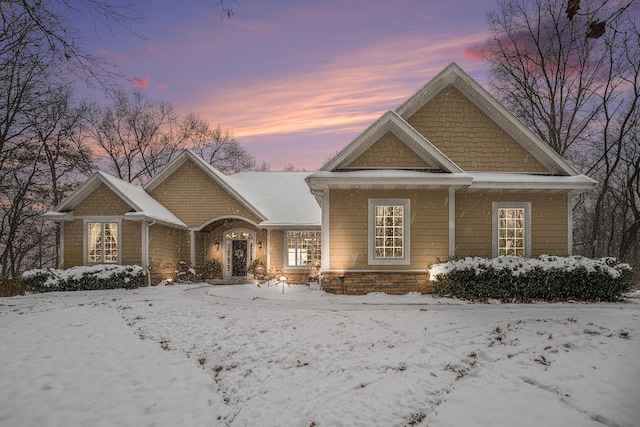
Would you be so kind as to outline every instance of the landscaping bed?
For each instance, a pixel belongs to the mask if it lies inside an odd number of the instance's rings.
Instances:
[[[485,301],[491,299],[513,302],[527,302],[536,300],[555,301],[617,301],[633,288],[633,269],[629,264],[623,263],[614,258],[592,259],[578,256],[561,257],[543,255],[537,258],[526,258],[505,256],[491,259],[476,257],[467,257],[433,265],[430,269],[430,278],[434,285],[434,291],[437,295],[473,300]]]

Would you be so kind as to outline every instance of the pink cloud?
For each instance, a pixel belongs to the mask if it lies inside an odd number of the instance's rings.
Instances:
[[[136,88],[145,88],[148,86],[149,78],[150,77],[143,77],[141,78],[137,78],[133,79],[134,84]]]
[[[101,55],[105,56],[110,54],[110,51],[106,49],[100,48],[102,49],[98,49],[98,53]]]
[[[158,84],[156,88],[161,91],[165,90],[166,88],[167,90],[167,86],[163,84]]]
[[[485,51],[480,45],[472,45],[464,49],[463,54],[466,57],[475,60],[482,60],[484,55]]]
[[[234,129],[235,136],[240,138],[260,135],[302,132],[325,133],[362,131],[384,112],[397,106],[453,60],[464,61],[467,57],[463,53],[466,46],[475,45],[486,39],[486,33],[479,33],[455,38],[447,37],[425,39],[420,36],[409,40],[405,37],[392,40],[355,52],[345,52],[325,66],[297,76],[285,75],[247,85],[228,85],[234,89],[222,90],[218,89],[213,97],[208,91],[203,91],[201,100],[194,99],[189,108],[205,118],[212,117],[213,123]],[[459,63],[470,73],[478,64]]]
[[[156,47],[155,45],[152,45],[148,47],[147,52],[149,56],[153,55],[155,51]]]

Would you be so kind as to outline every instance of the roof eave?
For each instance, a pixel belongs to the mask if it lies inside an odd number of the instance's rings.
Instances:
[[[128,220],[135,221],[146,221],[155,222],[159,224],[182,229],[188,229],[187,225],[178,219],[174,221],[169,219],[163,218],[148,214],[144,212],[128,212],[124,214],[124,218]]]

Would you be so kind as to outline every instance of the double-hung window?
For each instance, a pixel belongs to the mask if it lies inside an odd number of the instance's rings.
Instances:
[[[290,267],[305,267],[312,266],[315,262],[319,262],[321,258],[321,231],[297,230],[289,230],[287,233],[287,265]]]
[[[372,265],[408,265],[410,261],[410,199],[370,199],[368,210],[369,219],[368,262]]]
[[[526,257],[530,256],[531,238],[531,204],[527,202],[525,203],[499,203],[495,202],[493,206],[493,256],[511,256]]]
[[[102,263],[117,263],[119,251],[119,228],[117,222],[86,222],[86,247],[87,263],[91,264]]]

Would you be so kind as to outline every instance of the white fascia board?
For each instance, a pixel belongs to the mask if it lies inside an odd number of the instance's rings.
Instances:
[[[152,221],[162,225],[165,225],[173,227],[177,227],[181,229],[187,229],[188,227],[182,221],[174,222],[148,214],[144,212],[128,212],[124,214],[124,219],[134,221]]]
[[[321,228],[321,222],[297,223],[286,222],[268,221],[263,221],[258,225],[262,228],[269,228],[273,229],[280,228]]]
[[[468,186],[472,184],[472,177],[465,173],[442,173],[410,172],[394,170],[392,171],[385,171],[377,170],[375,171],[339,172],[316,172],[308,177],[307,181],[311,189],[330,188],[350,188],[356,186],[362,188],[420,188],[450,186]]]
[[[594,188],[598,182],[584,175],[570,176],[552,176],[517,174],[500,174],[468,173],[474,178],[470,189],[500,189],[557,190],[588,191]]]
[[[73,212],[65,212],[49,211],[41,215],[46,220],[50,220],[58,222],[61,221],[70,221],[74,220],[74,217]]]

